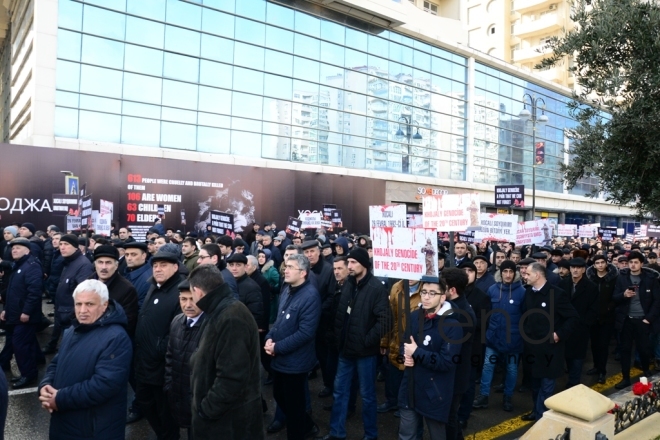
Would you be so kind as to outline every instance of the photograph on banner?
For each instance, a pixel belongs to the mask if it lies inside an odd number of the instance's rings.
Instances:
[[[498,207],[511,207],[510,206],[522,208],[525,206],[524,199],[524,185],[499,185],[495,187],[495,206]]]
[[[322,219],[321,226],[327,230],[325,231],[332,232],[333,230],[332,215],[332,211],[337,209],[337,205],[333,204],[324,204],[322,214],[323,214]]]
[[[509,214],[480,213],[480,225],[481,229],[474,231],[474,239],[478,242],[486,241],[497,242],[516,242],[516,236],[518,225],[518,216]]]
[[[287,221],[287,225],[286,226],[285,231],[287,235],[295,235],[299,233],[301,228],[302,222],[302,220],[296,218],[291,216],[289,216]]]
[[[518,227],[515,242],[517,246],[530,245],[534,244],[540,246],[550,245],[552,241],[552,226],[547,218],[541,220],[537,220],[522,222],[518,223]]]
[[[600,223],[595,223],[591,224],[587,224],[581,225],[578,228],[578,236],[581,238],[592,238],[596,236],[597,235],[597,231],[600,226]]]
[[[105,216],[108,215],[111,220],[114,218],[114,203],[111,201],[100,199],[100,207],[99,211],[101,215]]]
[[[423,216],[422,212],[407,212],[407,227],[412,228],[422,228],[423,226]]]
[[[375,276],[414,280],[418,280],[425,275],[438,276],[437,246],[436,231],[430,229],[398,227],[383,227],[377,226],[370,228],[373,250],[373,270]]]
[[[321,227],[322,213],[318,211],[313,211],[307,210],[305,211],[300,211],[299,219],[303,221],[302,222],[301,229],[317,229]]]
[[[577,225],[571,224],[558,224],[557,227],[556,232],[556,236],[563,237],[573,237],[578,235],[577,230]]]
[[[232,237],[234,236],[234,218],[233,214],[226,213],[212,210],[210,213],[210,224],[212,233],[222,235],[228,235]]]
[[[479,193],[468,193],[464,194],[454,194],[431,196],[423,196],[423,227],[445,232],[452,231],[462,232],[471,227],[479,227],[480,221],[480,204]]]
[[[388,227],[407,228],[407,210],[406,205],[373,205],[369,207],[369,216],[370,228],[379,227]]]
[[[343,228],[342,214],[342,210],[340,209],[333,209],[331,213],[331,220],[333,225],[333,229],[338,229],[338,230]]]

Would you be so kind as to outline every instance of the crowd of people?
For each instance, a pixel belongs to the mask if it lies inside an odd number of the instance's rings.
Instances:
[[[415,280],[397,280],[374,276],[371,241],[367,235],[319,230],[291,235],[277,229],[276,223],[254,224],[234,236],[212,234],[211,230],[186,233],[165,227],[158,219],[144,241],[135,240],[129,227],[114,228],[110,237],[61,231],[54,224],[39,232],[32,223],[5,226],[0,244],[0,291],[4,308],[0,315],[5,337],[0,363],[7,372],[14,357],[21,376],[10,378],[14,390],[37,385],[41,406],[51,414],[50,439],[121,439],[127,425],[145,417],[158,439],[178,439],[185,428],[189,439],[259,439],[285,429],[289,440],[312,438],[331,440],[347,438],[346,420],[354,414],[359,389],[364,440],[378,438],[377,414],[392,412],[399,420],[399,440],[421,439],[425,428],[432,440],[461,439],[473,409],[488,408],[491,391],[502,393],[502,410],[513,411],[512,396],[522,372],[521,392],[530,391],[533,410],[521,418],[537,421],[546,409],[543,401],[555,392],[557,380],[566,376],[567,388],[581,383],[584,373],[605,384],[612,342],[623,378],[615,388],[630,387],[632,361],[649,377],[653,358],[660,368],[660,291],[657,241],[649,239],[638,242],[556,239],[551,247],[517,246],[513,243],[438,242],[438,274]],[[323,407],[330,411],[329,431],[323,434],[312,416],[308,379],[320,371],[324,386],[317,398],[333,400]],[[52,332],[48,344],[39,348],[37,335],[52,324],[42,311],[44,301],[53,305]],[[0,375],[0,421],[4,427],[8,386],[4,375]],[[269,409],[263,391],[270,385],[276,404],[270,424],[262,421]],[[45,355],[54,355],[40,381],[37,365],[46,363]],[[505,372],[502,384],[493,384],[496,369]],[[384,380],[384,396],[378,397],[375,383]],[[127,405],[127,385],[134,391],[134,401]],[[594,365],[584,365],[590,347]]]

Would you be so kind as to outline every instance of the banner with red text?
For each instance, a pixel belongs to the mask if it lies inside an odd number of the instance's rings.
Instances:
[[[481,230],[474,231],[474,241],[479,242],[485,241],[498,242],[515,242],[517,238],[518,220],[518,215],[487,213],[480,213],[480,222]]]
[[[542,220],[536,220],[519,223],[515,242],[517,246],[536,244],[534,245],[549,245],[552,241],[552,234],[553,230],[552,226],[547,219]]]
[[[418,280],[424,275],[433,276],[438,276],[437,246],[436,231],[429,229],[417,228],[375,227],[370,229],[373,249],[373,271],[375,276],[384,277]]]

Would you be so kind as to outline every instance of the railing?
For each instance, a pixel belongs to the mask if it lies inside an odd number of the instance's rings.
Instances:
[[[657,412],[660,412],[660,383],[655,383],[648,392],[627,402],[621,406],[617,406],[611,411],[615,416],[615,433],[617,434],[645,418]]]

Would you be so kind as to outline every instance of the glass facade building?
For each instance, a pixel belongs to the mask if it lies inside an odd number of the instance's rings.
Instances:
[[[189,150],[402,173],[487,184],[524,184],[531,187],[532,165],[532,124],[519,120],[525,92],[544,98],[549,122],[537,131],[537,141],[545,144],[545,164],[537,168],[537,189],[561,193],[564,189],[559,165],[564,162],[565,129],[576,123],[568,113],[568,97],[453,52],[390,30],[376,27],[329,10],[320,17],[317,5],[306,11],[263,0],[86,0],[59,0],[55,128],[55,136],[106,142]],[[574,192],[586,192],[592,187],[588,181]]]

